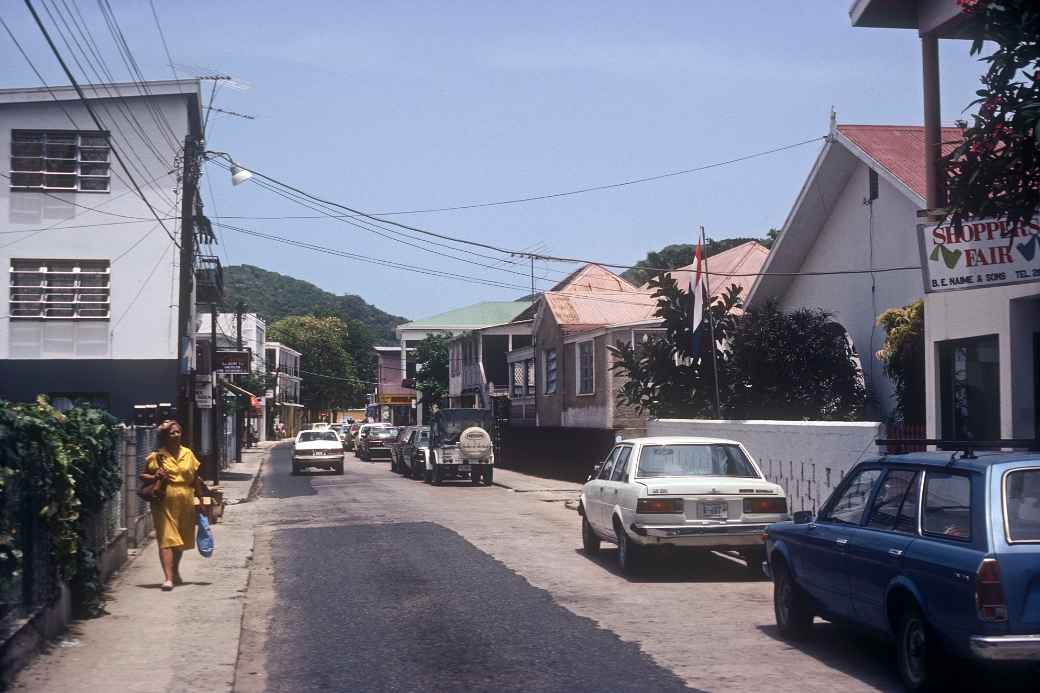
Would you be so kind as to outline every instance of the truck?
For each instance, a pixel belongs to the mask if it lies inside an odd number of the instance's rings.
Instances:
[[[493,483],[494,449],[491,434],[494,427],[494,420],[490,411],[482,409],[459,408],[440,410],[434,413],[430,421],[429,454],[426,459],[425,482],[437,485],[447,478],[459,479],[468,478],[474,486],[482,482],[489,486]]]

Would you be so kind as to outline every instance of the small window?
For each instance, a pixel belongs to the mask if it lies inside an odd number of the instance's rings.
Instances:
[[[597,479],[605,480],[610,479],[614,464],[621,449],[620,447],[615,447],[601,466]]]
[[[527,385],[526,394],[532,396],[536,394],[535,385],[535,379],[536,375],[534,359],[530,359],[525,362]]]
[[[544,394],[555,394],[557,391],[558,379],[557,358],[557,349],[548,349],[544,351],[545,359],[544,365],[545,371],[545,377]]]
[[[110,303],[110,263],[106,260],[45,260],[11,259],[9,289],[9,314],[12,319],[108,319]]]
[[[511,364],[512,374],[512,388],[511,392],[513,397],[521,397],[525,394],[524,389],[526,376],[523,362],[515,362]]]
[[[963,541],[971,541],[971,482],[968,476],[940,472],[928,472],[925,479],[924,500],[922,519],[922,528],[925,533]]]
[[[622,448],[619,454],[611,476],[611,481],[626,481],[629,461],[632,448],[627,446]]]
[[[578,376],[577,383],[578,385],[577,394],[594,394],[594,341],[589,341],[581,342],[577,344],[577,370]]]
[[[881,475],[881,471],[877,469],[864,469],[857,473],[845,486],[840,497],[833,503],[823,519],[829,520],[840,523],[859,525],[862,521],[865,509],[872,490]]]
[[[1009,543],[1022,542],[1040,542],[1040,469],[1026,469],[1009,472],[1005,478],[1005,511],[1007,523],[1007,539]]]
[[[908,499],[915,489],[916,472],[909,470],[893,470],[886,475],[877,493],[868,519],[867,526],[872,528],[891,531],[916,532],[916,510],[913,516],[913,524],[908,528],[905,523],[900,527],[900,521],[903,517],[902,511]],[[916,508],[916,499],[913,504]]]
[[[108,192],[110,187],[110,150],[109,133],[103,132],[49,131],[14,130],[11,135],[10,186],[11,191]]]

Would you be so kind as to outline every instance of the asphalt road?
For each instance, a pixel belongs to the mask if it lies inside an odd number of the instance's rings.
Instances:
[[[435,487],[391,474],[386,462],[363,463],[348,455],[345,476],[322,472],[290,477],[288,447],[276,448],[263,476],[254,570],[249,590],[236,681],[236,691],[589,691],[698,690],[901,691],[893,670],[891,648],[847,629],[819,621],[806,644],[790,645],[775,634],[769,581],[748,579],[737,560],[711,554],[658,562],[640,579],[627,579],[617,571],[615,552],[608,547],[594,560],[581,553],[577,515],[551,494],[528,494],[463,482]],[[1033,691],[1023,680],[957,665],[955,679],[977,690]]]

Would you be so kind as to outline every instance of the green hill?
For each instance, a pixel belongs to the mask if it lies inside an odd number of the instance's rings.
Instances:
[[[244,302],[247,312],[256,312],[269,323],[290,315],[329,314],[339,317],[348,322],[357,321],[366,327],[374,342],[378,344],[395,344],[394,326],[408,321],[404,317],[391,315],[368,303],[357,295],[335,295],[308,282],[250,265],[235,265],[224,268],[225,307],[234,307],[239,299]]]
[[[666,246],[660,250],[649,252],[646,257],[620,275],[625,279],[638,287],[647,282],[655,273],[648,268],[662,268],[673,269],[691,264],[694,258],[695,246],[691,244],[675,244]],[[718,240],[708,239],[706,246],[706,257],[710,257],[748,241],[757,241],[769,249],[778,232],[772,228],[765,239],[742,237]]]

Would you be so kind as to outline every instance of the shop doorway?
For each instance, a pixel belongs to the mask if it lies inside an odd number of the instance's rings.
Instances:
[[[996,334],[973,338],[938,342],[941,418],[941,437],[948,440],[1000,440],[999,342]]]

